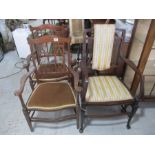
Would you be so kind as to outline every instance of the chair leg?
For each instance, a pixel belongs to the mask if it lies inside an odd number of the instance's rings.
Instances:
[[[128,105],[121,105],[121,111],[122,113],[126,113],[127,111],[126,110]]]
[[[129,118],[127,124],[127,129],[130,129],[131,128],[130,123],[132,119],[138,108],[138,101],[136,99],[134,103],[131,107],[132,107],[131,113],[129,114]]]
[[[77,56],[77,61],[79,62],[81,58],[80,57],[82,49],[82,44],[80,44],[78,45]]]
[[[31,131],[32,133],[33,131],[33,127],[32,126],[31,119],[30,118],[27,110],[23,109],[23,112],[27,122]]]
[[[79,106],[77,106],[76,109],[73,110],[76,110],[76,119],[77,129],[79,129]]]
[[[80,45],[78,43],[77,48],[77,52],[76,50],[77,54],[77,60],[79,63],[80,57],[79,59],[80,51]]]
[[[80,108],[80,125],[79,132],[82,133],[83,133],[84,127],[83,129],[84,119],[85,111],[84,110]]]

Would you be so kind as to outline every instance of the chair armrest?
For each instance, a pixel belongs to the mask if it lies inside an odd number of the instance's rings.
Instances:
[[[121,59],[132,69],[135,71],[136,74],[137,72],[140,78],[140,93],[139,98],[143,99],[144,95],[144,77],[142,73],[140,71],[132,61],[126,58],[120,54]]]
[[[25,85],[26,82],[28,78],[36,69],[34,68],[32,71],[28,72],[21,77],[20,82],[20,88],[14,92],[15,97],[16,96],[20,96],[22,93],[24,89]]]
[[[74,87],[77,92],[81,92],[81,87],[79,87],[79,72],[74,70],[71,66],[67,67],[69,68],[69,70],[73,76],[74,78]]]

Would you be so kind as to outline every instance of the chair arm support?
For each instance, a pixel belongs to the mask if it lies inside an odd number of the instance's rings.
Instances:
[[[29,54],[26,59],[26,61],[27,63],[23,65],[23,68],[26,68],[27,71],[29,71],[30,62],[32,57],[31,54]]]
[[[83,88],[81,92],[81,95],[83,101],[86,95],[88,84],[88,69],[85,62],[83,61],[81,61],[80,64],[80,66],[82,74],[82,82]]]
[[[34,68],[32,71],[28,72],[21,77],[20,82],[20,88],[14,92],[15,97],[16,96],[20,96],[22,93],[24,89],[25,85],[26,82],[28,78],[36,69]]]
[[[126,32],[126,30],[121,28],[117,28],[116,30],[120,32],[122,32],[122,34],[120,38],[123,40],[121,41],[124,41]]]
[[[83,75],[81,76],[84,77],[84,82],[86,82],[87,84],[88,80],[88,69],[84,61],[81,61],[80,63],[80,67]]]
[[[81,87],[79,87],[79,72],[74,70],[71,66],[67,67],[69,68],[69,70],[73,76],[74,78],[74,87],[77,92],[81,92]]]
[[[140,91],[139,98],[141,98],[141,100],[144,96],[144,77],[142,73],[140,71],[132,61],[124,57],[120,54],[121,59],[132,69],[135,71],[136,74],[137,72],[140,78]]]

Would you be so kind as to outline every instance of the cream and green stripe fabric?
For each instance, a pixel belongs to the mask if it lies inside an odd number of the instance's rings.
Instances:
[[[104,70],[110,68],[112,53],[114,40],[115,28],[115,24],[95,24],[94,27],[94,41],[93,54],[92,69],[101,70],[99,71]]]
[[[86,97],[86,101],[89,102],[104,102],[115,101],[119,101],[133,99],[133,98],[127,89],[121,81],[115,76],[96,76],[94,77],[89,77],[88,88],[87,87]]]

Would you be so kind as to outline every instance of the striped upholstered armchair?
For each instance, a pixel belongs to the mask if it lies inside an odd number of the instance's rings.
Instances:
[[[84,33],[84,39],[82,55],[82,60],[80,64],[81,69],[82,73],[82,84],[83,88],[81,94],[79,97],[81,109],[80,117],[80,132],[83,132],[84,118],[91,117],[89,118],[98,117],[105,117],[115,115],[126,114],[128,115],[127,128],[130,129],[130,122],[132,118],[137,110],[138,106],[138,99],[127,87],[121,79],[123,79],[119,74],[119,70],[120,62],[124,62],[136,72],[138,73],[141,78],[140,96],[143,92],[143,77],[140,72],[133,63],[129,60],[123,57],[120,51],[122,46],[125,34],[125,30],[118,30],[115,28],[115,24],[95,24],[93,29],[86,29]],[[110,114],[103,115],[95,114],[91,114],[88,107],[107,106],[115,106],[113,105],[120,107],[120,111]],[[121,36],[116,35],[116,31],[120,32]],[[85,35],[89,32],[92,35],[90,36]]]

